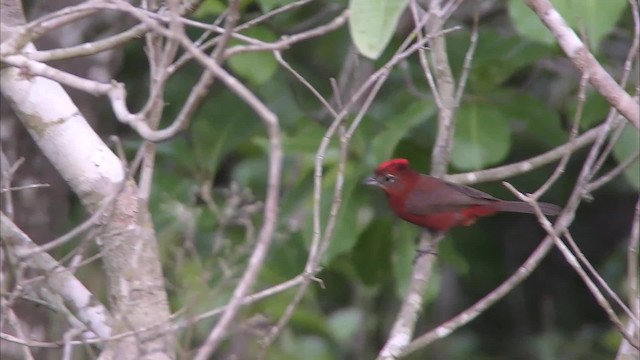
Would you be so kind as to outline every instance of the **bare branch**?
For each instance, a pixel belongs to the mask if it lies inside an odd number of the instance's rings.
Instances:
[[[526,202],[533,206],[536,212],[539,222],[554,242],[554,243],[563,255],[568,264],[573,267],[576,272],[591,292],[595,299],[605,312],[611,321],[626,340],[635,348],[640,349],[640,344],[634,339],[632,334],[627,333],[623,324],[616,314],[607,300],[598,288],[596,284],[591,280],[574,255],[560,239],[557,234],[557,230],[553,228],[552,224],[548,221],[540,209],[536,201],[532,198],[521,193],[510,184],[505,182],[503,184],[515,195],[521,200]]]
[[[488,181],[500,180],[524,173],[545,165],[562,158],[568,152],[573,152],[593,142],[606,127],[607,127],[606,123],[589,130],[576,138],[574,142],[565,143],[547,152],[529,159],[521,161],[516,163],[478,171],[443,176],[445,180],[463,184],[470,184]]]
[[[588,50],[579,38],[553,6],[549,0],[523,0],[525,4],[533,10],[552,33],[564,51],[582,74],[588,74],[590,82],[607,101],[614,107],[630,122],[638,129],[640,126],[640,107],[637,101],[632,98],[608,73]]]
[[[453,136],[455,128],[455,84],[449,63],[444,34],[431,36],[430,42],[432,62],[435,69],[436,86],[440,99],[438,106],[438,130],[432,153],[432,162],[431,175],[440,177],[446,174],[453,143]],[[419,256],[415,262],[407,293],[384,346],[377,356],[379,360],[395,359],[404,351],[411,340],[421,307],[425,291],[430,280],[432,268],[436,258],[432,256]],[[443,17],[441,0],[430,1],[429,13],[422,16],[423,21],[428,21],[425,25],[421,21],[417,27],[420,33],[426,25],[429,34],[440,34],[448,17]],[[434,235],[424,230],[418,248],[436,251],[438,242],[444,234]],[[419,12],[420,7],[414,4],[412,10]],[[454,1],[447,4],[453,6]]]
[[[410,283],[404,300],[385,344],[378,356],[377,360],[395,359],[405,352],[413,336],[414,328],[415,324],[422,309],[423,298],[429,284],[431,278],[431,274],[435,260],[435,245],[445,234],[441,234],[434,238],[428,231],[423,231],[418,247],[420,249],[430,249],[432,252],[422,255],[418,254],[414,265]]]
[[[473,25],[471,30],[470,43],[469,47],[466,53],[462,70],[459,81],[458,87],[456,91],[455,99],[455,103],[458,108],[461,103],[469,73],[470,73],[471,69],[471,65],[474,53],[477,46],[478,38],[479,9],[476,9],[473,19]]]
[[[28,266],[41,270],[46,274],[45,283],[50,290],[62,298],[66,305],[72,307],[74,315],[91,331],[99,338],[105,338],[111,336],[111,323],[109,311],[67,270],[62,267],[57,261],[48,254],[34,251],[38,246],[3,213],[0,213],[0,224],[1,236],[10,246],[14,255],[19,258],[24,258],[25,253],[37,253],[26,260]]]

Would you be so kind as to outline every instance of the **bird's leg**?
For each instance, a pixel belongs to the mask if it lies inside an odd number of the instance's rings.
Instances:
[[[434,256],[438,255],[438,252],[431,247],[430,247],[426,249],[424,249],[416,248],[416,260],[422,256],[427,255],[434,255]]]
[[[433,239],[428,248],[424,249],[416,248],[416,255],[414,259],[414,263],[421,257],[425,255],[431,255],[435,256],[439,253],[435,250],[435,246],[444,238],[444,233],[440,232],[432,231],[428,229],[424,230],[429,232],[432,238]]]

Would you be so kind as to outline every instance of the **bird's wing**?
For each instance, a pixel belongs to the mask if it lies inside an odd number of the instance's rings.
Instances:
[[[407,195],[405,203],[405,209],[412,214],[420,215],[432,213],[436,213],[456,211],[469,206],[488,204],[499,200],[488,194],[470,187],[458,184],[448,182],[444,182],[444,186],[439,187],[430,191],[413,190]]]

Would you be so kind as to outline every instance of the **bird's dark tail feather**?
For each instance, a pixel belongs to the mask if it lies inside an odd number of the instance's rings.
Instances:
[[[534,208],[529,204],[525,202],[517,201],[500,201],[496,206],[497,211],[511,212],[524,213],[535,213]],[[561,209],[559,206],[549,203],[539,202],[538,204],[543,214],[547,215],[554,216],[559,214]]]

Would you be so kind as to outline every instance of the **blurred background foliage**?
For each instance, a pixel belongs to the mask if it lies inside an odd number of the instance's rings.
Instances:
[[[267,358],[274,359],[348,359],[372,359],[383,344],[410,276],[418,228],[393,218],[380,191],[359,184],[380,162],[392,157],[407,157],[419,171],[427,173],[438,113],[416,56],[412,56],[399,68],[394,69],[349,145],[342,205],[321,274],[325,288],[313,284]],[[173,310],[196,314],[226,303],[245,265],[261,222],[261,200],[265,193],[268,142],[261,121],[241,100],[217,83],[183,135],[159,145],[151,205]],[[476,6],[481,7],[478,43],[462,103],[457,112],[457,124],[450,173],[476,170],[527,159],[565,142],[577,99],[579,75],[536,17],[518,0],[481,2],[467,1],[446,25],[463,27],[447,35],[448,54],[456,79],[460,77]],[[469,325],[415,355],[412,359],[608,359],[616,353],[620,338],[582,282],[559,254],[553,251],[527,281]],[[302,84],[278,64],[270,52],[235,54],[225,66],[241,79],[280,117],[285,155],[279,222],[275,240],[255,289],[264,289],[302,273],[310,244],[314,160],[321,140],[332,118]],[[454,229],[441,244],[439,261],[416,333],[420,334],[470,306],[517,269],[544,236],[533,216],[505,214],[479,221],[474,227]],[[640,179],[637,165],[592,195],[593,201],[582,204],[571,230],[585,254],[617,293],[624,293],[625,251]],[[618,79],[632,38],[633,21],[626,0],[588,1],[553,0],[572,25],[588,35],[589,44],[599,60]],[[283,52],[283,57],[327,98],[333,97],[329,78],[338,78],[353,48],[347,25],[327,35],[297,44]],[[254,358],[267,324],[276,322],[293,296],[291,289],[244,309],[225,351],[243,358]],[[284,14],[246,31],[246,35],[270,41],[330,21],[349,5],[346,1],[318,1]],[[134,103],[145,99],[148,74],[141,40],[128,47],[119,80],[126,82]],[[202,70],[193,63],[172,77],[166,92],[165,126],[175,115]],[[573,156],[565,173],[543,200],[564,204],[587,152],[582,149]],[[339,147],[335,139],[324,157],[323,220],[325,224],[336,177]],[[379,59],[358,58],[355,67],[379,67],[387,61],[410,29],[406,13]],[[589,89],[580,129],[586,130],[602,122],[608,110],[605,100]],[[622,135],[604,172],[638,150],[638,132],[629,127]],[[554,171],[552,164],[508,180],[522,191],[534,191]],[[248,20],[290,1],[286,0],[243,0],[241,21]],[[206,0],[194,16],[200,21],[213,22],[227,6],[220,0]],[[184,349],[203,340],[213,320],[202,322],[180,335]],[[480,189],[502,198],[513,197],[499,182],[475,185]],[[140,144],[139,137],[123,126],[117,130],[132,153]],[[190,36],[195,39],[201,32],[191,29]]]

